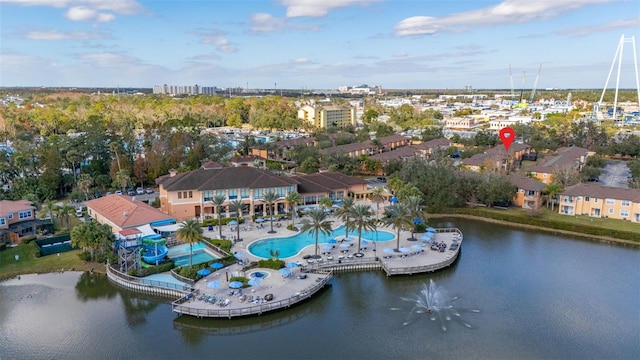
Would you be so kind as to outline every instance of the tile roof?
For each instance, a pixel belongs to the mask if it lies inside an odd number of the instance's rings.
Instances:
[[[11,200],[0,200],[0,217],[8,214],[26,210],[34,210],[37,208],[33,206],[31,201],[25,200],[9,201]]]
[[[250,162],[256,160],[265,160],[265,159],[259,156],[253,155],[237,155],[228,160],[233,163],[244,162]]]
[[[575,196],[588,196],[600,198],[606,198],[632,201],[636,203],[640,203],[640,189],[629,189],[614,187],[610,187],[589,183],[580,183],[566,188],[560,195]]]
[[[159,183],[168,191],[194,190],[195,189],[200,191],[230,189],[245,188],[264,188],[288,186],[298,184],[298,181],[291,177],[273,175],[268,171],[252,167],[227,167],[218,169],[201,169],[178,174],[172,177],[163,176]]]
[[[572,147],[566,148],[559,148],[556,152],[557,155],[543,159],[543,162],[530,168],[529,172],[553,173],[556,169],[574,167],[575,163],[580,161],[581,157],[586,157],[589,155],[590,151],[586,149],[578,147]]]
[[[101,215],[117,226],[123,229],[148,224],[155,221],[168,220],[174,219],[172,217],[163,213],[159,210],[141,201],[133,201],[131,196],[113,194],[88,201],[86,203],[87,208],[92,210],[96,213]]]

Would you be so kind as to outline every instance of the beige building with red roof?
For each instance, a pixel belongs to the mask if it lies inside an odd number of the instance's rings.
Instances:
[[[120,233],[120,231],[127,229],[135,229],[142,226],[150,224],[167,224],[175,221],[174,218],[147,204],[132,197],[114,194],[91,200],[86,202],[87,210],[88,215],[98,223],[109,225],[114,233]]]
[[[564,147],[556,150],[556,155],[544,158],[540,164],[529,168],[529,172],[537,179],[548,185],[553,182],[553,173],[561,169],[565,170],[569,168],[580,172],[586,163],[588,157],[593,155],[596,153],[583,148],[573,146],[571,147]]]

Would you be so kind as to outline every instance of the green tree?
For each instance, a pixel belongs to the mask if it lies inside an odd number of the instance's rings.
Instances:
[[[274,229],[273,228],[273,218],[274,220],[273,207],[274,203],[279,199],[279,197],[278,193],[271,189],[267,191],[266,191],[263,196],[262,201],[267,204],[268,208],[268,213],[270,216],[270,223],[271,229],[268,233],[275,233]]]
[[[511,202],[516,194],[516,188],[506,177],[494,174],[489,174],[479,186],[477,195],[478,199],[488,206],[490,207],[497,203],[507,202]]]
[[[236,199],[236,200],[231,201],[229,205],[229,211],[233,214],[235,215],[237,224],[236,227],[237,233],[236,240],[240,240],[240,218],[242,213],[245,206],[245,204],[240,200]]]
[[[302,225],[301,232],[304,233],[308,233],[315,236],[315,250],[314,257],[318,259],[318,237],[320,233],[327,235],[331,234],[332,228],[332,221],[327,221],[328,215],[324,210],[320,208],[314,208],[309,211],[306,216],[302,221],[303,227]]]
[[[351,217],[351,213],[355,204],[355,200],[351,197],[346,197],[342,199],[342,205],[337,210],[335,215],[345,223],[345,237],[348,237],[349,231],[352,229],[346,224],[349,224],[349,220]]]
[[[369,200],[376,204],[376,218],[380,217],[379,216],[380,208],[380,203],[382,203],[387,199],[384,195],[384,188],[380,187],[375,187],[369,195]]]
[[[333,205],[333,201],[327,196],[322,196],[318,199],[318,203],[320,207],[324,210],[331,209]]]
[[[89,174],[84,173],[79,175],[77,183],[78,188],[81,190],[84,195],[85,201],[87,201],[89,197],[89,192],[93,184],[93,180]]]
[[[407,205],[403,203],[395,203],[391,208],[386,211],[385,215],[382,220],[383,224],[390,226],[396,230],[396,238],[397,242],[396,249],[397,251],[400,247],[399,243],[400,241],[400,232],[404,226],[411,226],[410,211]]]
[[[41,217],[47,216],[51,219],[52,223],[54,222],[54,218],[53,217],[54,213],[56,213],[58,207],[55,201],[51,200],[47,200],[41,205],[41,209],[38,213],[38,216]]]
[[[286,203],[289,208],[291,216],[291,224],[292,226],[297,213],[295,210],[296,206],[302,202],[302,198],[300,194],[298,192],[294,191],[295,192],[289,192],[285,198]]]
[[[190,247],[190,251],[189,266],[192,267],[192,260],[193,250],[192,252],[193,243],[197,242],[202,238],[203,230],[198,221],[194,219],[187,219],[182,223],[180,228],[176,232],[176,238],[183,242],[189,243]]]
[[[408,208],[409,212],[409,217],[411,220],[411,238],[415,240],[415,229],[417,224],[415,219],[419,219],[426,222],[426,219],[422,219],[425,217],[425,213],[422,207],[423,203],[423,200],[421,196],[409,196],[404,200]]]
[[[94,261],[94,255],[96,250],[109,251],[113,248],[114,236],[109,226],[104,224],[99,224],[93,220],[88,222],[84,222],[74,227],[71,231],[71,245],[75,247],[76,246],[83,248],[84,253],[88,249],[90,252],[90,261]]]
[[[215,195],[210,202],[211,202],[215,209],[217,216],[218,220],[219,234],[219,238],[222,239],[222,231],[221,212],[222,206],[225,202],[227,198],[223,195]]]
[[[66,226],[67,232],[70,228],[70,219],[76,208],[70,204],[68,203],[64,203],[61,205],[56,207],[56,213],[59,219],[66,224]]]
[[[548,208],[549,204],[550,202],[551,204],[552,211],[554,210],[554,206],[557,199],[557,196],[564,190],[562,186],[559,183],[553,182],[549,184],[548,184],[543,188],[542,193],[546,198],[546,203]]]
[[[361,249],[362,231],[375,231],[377,227],[377,220],[374,218],[372,218],[373,213],[370,206],[365,204],[357,204],[352,206],[349,217],[346,221],[346,227],[351,229],[357,231],[358,235],[358,252],[360,248]]]

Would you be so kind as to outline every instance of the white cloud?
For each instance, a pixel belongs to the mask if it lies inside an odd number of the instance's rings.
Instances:
[[[116,16],[112,13],[127,15],[132,15],[143,11],[143,6],[135,0],[0,0],[0,2],[9,3],[26,6],[47,6],[57,8],[68,8],[64,15],[68,19],[72,21],[87,21],[94,20],[100,22],[108,22],[114,20]]]
[[[464,32],[472,28],[492,26],[502,24],[524,23],[536,20],[557,17],[563,13],[593,4],[610,2],[615,0],[570,0],[540,1],[506,0],[499,4],[485,8],[450,15],[442,17],[418,16],[406,18],[395,25],[395,34],[399,36],[424,35],[429,35],[441,32]]]
[[[201,34],[201,42],[205,44],[209,44],[216,45],[217,50],[224,53],[233,53],[237,52],[237,48],[236,48],[231,44],[222,31],[214,30],[206,34]]]
[[[287,29],[302,30],[317,31],[318,28],[315,26],[299,25],[282,18],[277,18],[269,14],[265,13],[258,13],[251,15],[251,26],[250,31],[253,33],[258,33],[282,31]]]
[[[69,40],[80,40],[103,39],[111,37],[105,33],[93,32],[76,31],[62,32],[54,29],[52,30],[38,30],[30,31],[25,34],[25,37],[34,40],[44,40],[48,41]]]
[[[300,17],[304,16],[315,17],[319,17],[326,16],[330,10],[337,8],[355,5],[366,5],[382,0],[280,0],[281,4],[287,7],[286,16],[289,17]]]
[[[561,30],[554,33],[558,35],[579,36],[585,36],[593,33],[597,33],[605,31],[610,31],[619,29],[624,28],[636,29],[640,28],[640,18],[634,18],[630,19],[619,20],[605,24],[592,26],[581,27]]]

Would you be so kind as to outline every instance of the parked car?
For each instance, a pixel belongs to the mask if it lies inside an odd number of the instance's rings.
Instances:
[[[151,188],[147,188],[146,190],[146,194],[153,194],[154,192],[155,191]]]
[[[123,195],[123,192],[121,190],[117,190],[116,192],[115,190],[115,194],[118,195]]]
[[[77,208],[75,212],[76,217],[81,218],[83,217],[83,210],[81,208]]]
[[[127,189],[127,195],[131,196],[135,196],[136,195],[136,191],[135,190],[130,188],[131,189]]]
[[[136,190],[136,193],[139,195],[141,195],[145,193],[144,189],[142,187],[138,187]]]
[[[386,182],[387,181],[386,177],[378,177],[377,180],[382,182]]]

